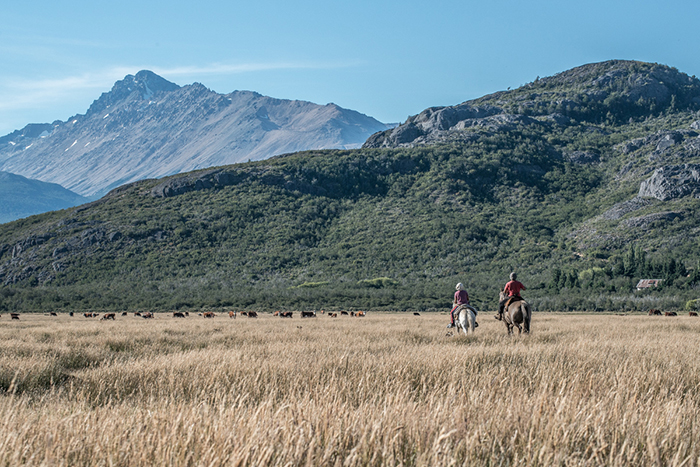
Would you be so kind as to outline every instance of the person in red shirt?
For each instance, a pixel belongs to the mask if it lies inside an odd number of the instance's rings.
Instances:
[[[451,323],[446,327],[451,328],[455,326],[455,320],[454,313],[456,309],[460,306],[465,304],[470,305],[469,295],[464,285],[461,282],[456,285],[456,291],[454,295],[453,307],[450,313],[451,319]],[[475,322],[475,327],[478,326]]]
[[[499,303],[499,307],[498,314],[493,317],[499,320],[502,320],[502,317],[506,303],[512,299],[518,300],[522,300],[520,293],[521,290],[526,290],[525,286],[520,282],[516,280],[517,276],[515,272],[510,273],[510,280],[505,286],[503,290],[504,294],[507,297]]]

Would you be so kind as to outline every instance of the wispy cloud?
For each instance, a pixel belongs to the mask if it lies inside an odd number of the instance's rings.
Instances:
[[[128,74],[133,74],[143,69],[148,69],[168,79],[185,78],[196,80],[201,76],[221,76],[246,73],[282,70],[314,70],[348,68],[359,65],[359,62],[260,62],[235,64],[219,63],[215,64],[171,67],[127,66],[114,67],[93,72],[55,78],[29,79],[25,77],[8,77],[0,78],[0,112],[10,111],[45,105],[73,98],[78,94],[84,94],[88,92],[96,99],[96,91],[108,91],[114,83]]]

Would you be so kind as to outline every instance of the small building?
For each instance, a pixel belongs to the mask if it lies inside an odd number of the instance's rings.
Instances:
[[[639,291],[652,287],[656,287],[664,280],[660,279],[643,279],[638,282],[636,286],[636,290]]]

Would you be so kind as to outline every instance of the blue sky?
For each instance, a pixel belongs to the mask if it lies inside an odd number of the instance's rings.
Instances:
[[[69,0],[63,1],[5,2],[0,33],[0,136],[31,123],[65,120],[75,114],[85,112],[93,100],[125,76],[147,68],[182,86],[197,81],[222,94],[237,90],[253,90],[272,97],[307,100],[321,104],[330,102],[365,113],[385,122],[400,122],[430,106],[451,105],[585,64],[612,59],[631,59],[671,65],[690,75],[700,75],[700,2],[690,1],[511,1],[315,0],[293,1],[262,0],[250,1],[134,1]]]

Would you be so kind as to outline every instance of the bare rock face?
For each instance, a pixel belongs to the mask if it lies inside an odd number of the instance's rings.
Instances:
[[[644,216],[627,219],[624,223],[627,227],[634,228],[646,228],[655,223],[663,223],[670,222],[677,218],[683,218],[683,212],[667,211],[655,213]]]
[[[627,214],[641,209],[652,203],[652,201],[637,196],[630,200],[624,201],[616,204],[607,211],[602,214],[601,217],[606,220],[616,220],[621,218]]]
[[[573,151],[564,154],[565,159],[573,163],[581,165],[596,164],[600,162],[600,157],[597,153],[590,151]]]
[[[51,124],[33,125],[0,138],[0,169],[30,178],[59,184],[83,196],[98,197],[121,185],[148,178],[157,178],[189,171],[253,160],[261,160],[277,155],[305,150],[359,148],[370,135],[389,127],[366,115],[331,104],[319,105],[310,102],[276,99],[248,91],[237,91],[227,94],[219,94],[198,83],[181,87],[149,71],[141,71],[134,76],[129,75],[115,84],[110,92],[104,93],[93,103],[84,115],[76,115],[65,122],[57,121]]]
[[[700,165],[696,164],[685,164],[663,167],[656,169],[650,178],[641,183],[638,197],[655,198],[664,201],[685,197],[687,196],[700,197]]]

